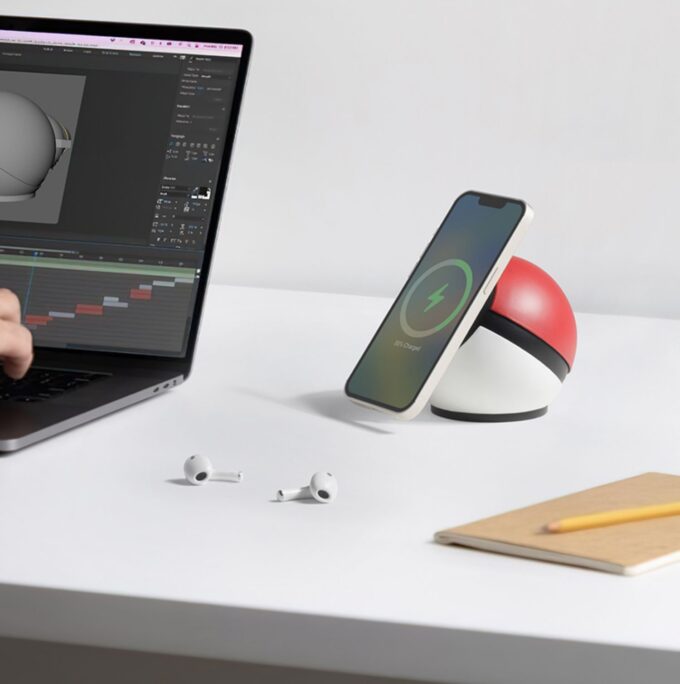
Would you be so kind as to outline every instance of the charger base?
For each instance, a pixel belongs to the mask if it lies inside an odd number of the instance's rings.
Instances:
[[[546,414],[548,410],[548,406],[525,412],[498,414],[486,414],[451,411],[431,405],[431,412],[436,416],[447,419],[471,422],[483,422],[487,423],[496,422],[508,422],[528,420],[540,417]]]

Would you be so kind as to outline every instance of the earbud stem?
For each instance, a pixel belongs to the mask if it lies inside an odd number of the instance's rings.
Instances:
[[[243,473],[241,470],[236,472],[215,472],[211,475],[211,479],[214,480],[233,482],[240,483],[243,479]]]
[[[313,498],[309,486],[293,489],[279,490],[277,493],[277,499],[280,501],[288,501],[302,499]]]

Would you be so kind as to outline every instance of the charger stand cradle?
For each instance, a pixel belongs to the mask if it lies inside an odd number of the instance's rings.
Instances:
[[[576,350],[577,333],[575,318],[567,297],[556,282],[544,271],[529,261],[514,256],[510,262],[465,341],[456,354],[430,400],[432,413],[443,418],[482,422],[500,422],[525,420],[543,416],[557,396],[573,364]]]

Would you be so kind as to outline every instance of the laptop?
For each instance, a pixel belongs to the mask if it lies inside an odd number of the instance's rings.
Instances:
[[[8,17],[0,17],[0,287],[12,289],[22,302],[22,323],[32,331],[36,354],[33,366],[25,378],[15,382],[0,373],[0,451],[13,451],[164,392],[184,382],[189,377],[252,43],[251,34],[242,30]]]

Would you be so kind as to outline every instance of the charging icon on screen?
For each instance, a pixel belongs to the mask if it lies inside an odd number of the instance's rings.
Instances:
[[[400,324],[404,333],[413,338],[422,338],[435,334],[450,325],[462,311],[468,301],[472,290],[473,278],[472,270],[468,262],[462,259],[447,259],[432,266],[419,276],[408,290],[401,307],[400,316]]]
[[[445,298],[441,293],[448,287],[449,283],[447,282],[437,290],[428,296],[429,303],[424,310],[424,313],[426,313],[433,308],[443,301]]]

